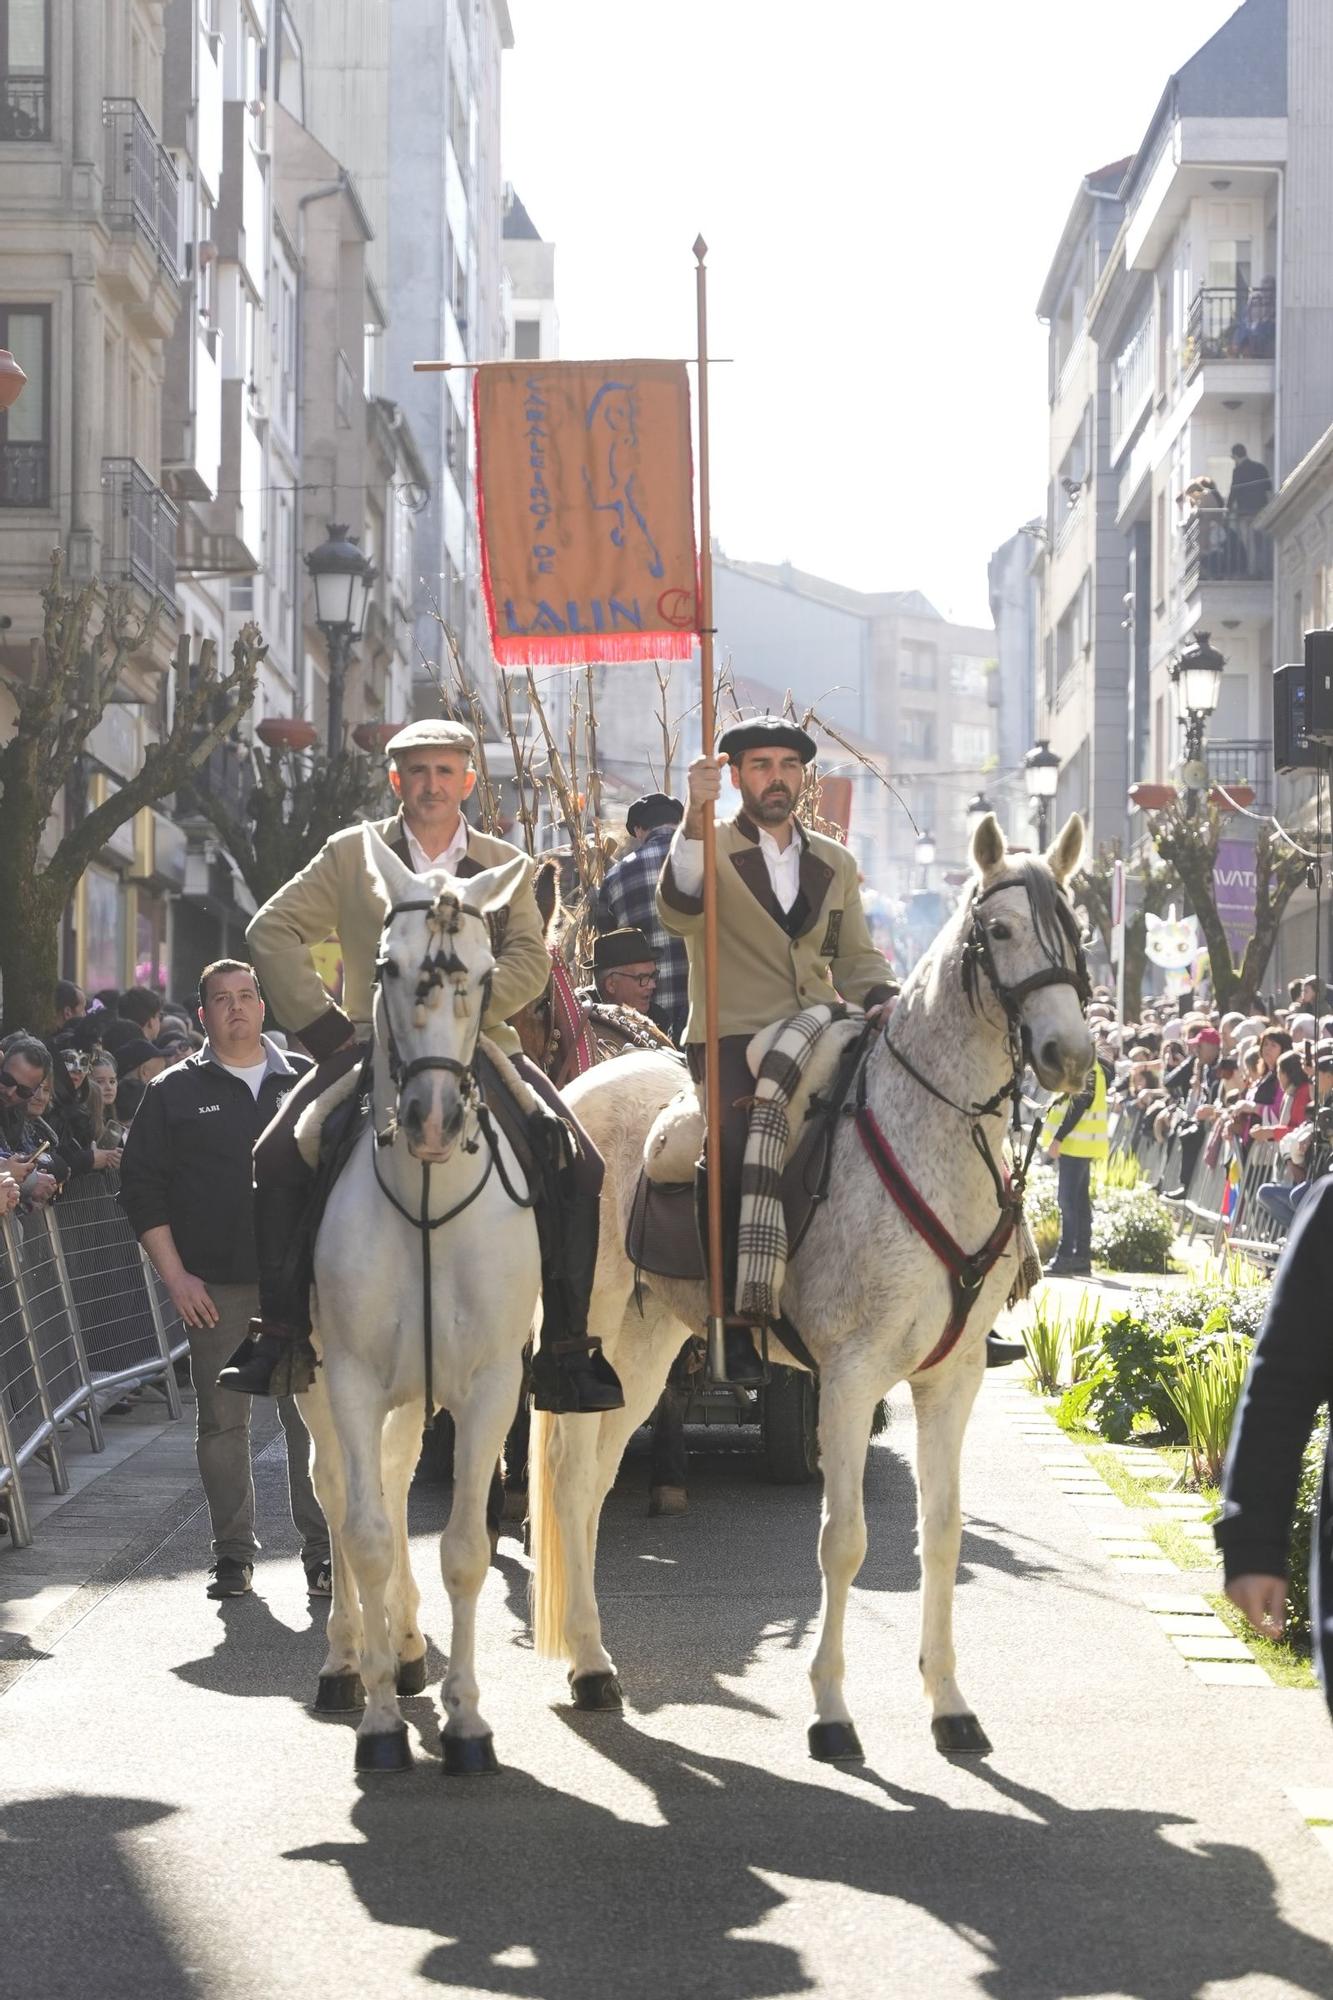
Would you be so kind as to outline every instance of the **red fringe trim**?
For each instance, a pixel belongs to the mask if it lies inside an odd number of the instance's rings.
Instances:
[[[600,635],[586,634],[531,636],[497,636],[492,626],[492,649],[497,664],[503,667],[562,666],[576,667],[591,663],[623,663],[652,660],[688,660],[692,657],[696,634],[671,630]]]

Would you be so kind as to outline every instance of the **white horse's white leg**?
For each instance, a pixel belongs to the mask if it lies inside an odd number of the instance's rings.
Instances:
[[[424,1689],[426,1642],[418,1623],[420,1593],[411,1569],[407,1512],[410,1483],[421,1449],[423,1406],[414,1401],[391,1411],[385,1426],[382,1449],[385,1504],[394,1533],[394,1561],[386,1597],[389,1637],[397,1662],[397,1683],[399,1693],[420,1693]]]
[[[355,1582],[347,1557],[343,1531],[346,1512],[346,1487],[341,1450],[328,1399],[324,1369],[317,1369],[312,1387],[298,1399],[298,1408],[314,1446],[311,1473],[313,1487],[329,1528],[333,1590],[326,1630],[328,1648],[319,1676],[318,1705],[327,1708],[359,1705],[359,1661],[362,1639],[359,1603]]]
[[[809,1731],[810,1754],[822,1760],[859,1759],[862,1751],[844,1697],[844,1623],[849,1589],[864,1560],[867,1544],[863,1496],[864,1469],[878,1387],[862,1369],[826,1370],[821,1378],[819,1430],[824,1492],[819,1557],[823,1585],[819,1639],[809,1670],[817,1713]]]
[[[330,1404],[342,1447],[346,1482],[346,1508],[343,1537],[361,1603],[362,1625],[361,1674],[366,1696],[366,1710],[358,1729],[358,1769],[400,1768],[410,1760],[396,1693],[396,1660],[386,1618],[386,1593],[394,1562],[395,1538],[383,1493],[382,1446],[386,1412],[383,1391],[371,1373],[352,1358],[335,1352],[326,1361]]]
[[[920,1664],[937,1746],[943,1751],[982,1753],[990,1747],[957,1683],[953,1630],[953,1606],[962,1535],[960,1476],[962,1438],[985,1368],[984,1342],[977,1340],[942,1369],[911,1378],[917,1425],[917,1473],[920,1498],[920,1543],[923,1583]]]
[[[490,1727],[480,1712],[475,1663],[477,1602],[491,1561],[491,1544],[486,1519],[486,1501],[491,1479],[516,1403],[521,1375],[521,1355],[515,1346],[506,1366],[496,1365],[475,1376],[468,1391],[455,1406],[454,1494],[449,1520],[440,1541],[442,1577],[450,1599],[452,1619],[448,1669],[441,1692],[446,1717],[442,1733],[445,1772],[454,1773],[495,1769]]]

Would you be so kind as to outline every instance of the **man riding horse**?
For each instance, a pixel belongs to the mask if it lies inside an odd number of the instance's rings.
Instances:
[[[741,797],[741,811],[717,828],[719,1075],[726,1294],[732,1297],[743,1158],[754,1082],[745,1054],[752,1035],[811,1006],[839,998],[861,1005],[871,1020],[881,1016],[898,990],[887,961],[872,941],[863,911],[855,859],[840,842],[805,828],[794,813],[816,745],[806,730],[785,719],[767,716],[736,724],[718,739],[718,755],[698,757],[688,769],[689,807],[664,860],[657,893],[657,911],[666,928],[685,939],[689,962],[689,1014],[684,1038],[691,1073],[698,1082],[704,1075],[703,810],[720,797],[723,766]],[[742,1385],[763,1381],[763,1368],[749,1327],[730,1323],[725,1330],[727,1378]],[[1024,1351],[989,1337],[988,1359],[1003,1362]]]
[[[289,1096],[255,1147],[259,1317],[219,1378],[221,1385],[253,1394],[283,1394],[309,1387],[316,1361],[310,1338],[311,1173],[298,1150],[294,1129],[305,1105],[363,1060],[369,1038],[376,952],[386,914],[367,867],[360,825],[333,834],[312,861],[258,911],[246,933],[253,961],[276,1013],[314,1056],[318,1065]],[[496,962],[482,1027],[562,1123],[563,1132],[548,1119],[531,1135],[542,1253],[543,1327],[532,1370],[535,1407],[558,1412],[598,1412],[622,1406],[620,1383],[587,1331],[587,1310],[596,1260],[602,1164],[599,1155],[546,1076],[523,1056],[508,1019],[544,990],[551,969],[530,878],[492,921],[492,948]],[[399,812],[374,828],[399,859],[419,874],[441,870],[465,879],[513,859],[520,850],[471,827],[460,810],[476,783],[474,734],[461,723],[437,718],[408,725],[387,744],[390,784],[400,802]],[[315,968],[310,950],[336,932],[344,969],[344,1007],[332,1001]]]

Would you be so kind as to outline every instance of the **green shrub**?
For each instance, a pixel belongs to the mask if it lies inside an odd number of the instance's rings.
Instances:
[[[1058,1246],[1061,1225],[1057,1194],[1057,1177],[1054,1169],[1041,1162],[1036,1162],[1029,1175],[1025,1195],[1025,1214],[1040,1256],[1044,1262],[1053,1257]]]
[[[1171,1347],[1167,1366],[1159,1378],[1185,1430],[1196,1482],[1215,1485],[1220,1481],[1226,1451],[1253,1344],[1247,1336],[1229,1329],[1225,1309],[1218,1306],[1198,1333],[1184,1326],[1173,1326],[1168,1337]]]
[[[1137,1417],[1145,1416],[1158,1426],[1164,1443],[1186,1443],[1186,1428],[1162,1381],[1173,1353],[1175,1328],[1183,1328],[1198,1334],[1212,1321],[1215,1330],[1253,1339],[1262,1320],[1268,1288],[1204,1286],[1134,1293],[1126,1306],[1102,1322],[1098,1330],[1102,1357],[1094,1374],[1087,1413],[1094,1426],[1111,1442],[1126,1442],[1132,1435]]]
[[[1089,1407],[1094,1387],[1094,1378],[1088,1377],[1077,1382],[1064,1393],[1055,1409],[1055,1419],[1060,1428],[1071,1433],[1081,1433],[1089,1427]]]
[[[1287,1637],[1294,1643],[1308,1647],[1312,1642],[1310,1591],[1310,1568],[1315,1516],[1322,1482],[1329,1435],[1328,1419],[1326,1415],[1324,1421],[1317,1426],[1304,1454],[1292,1529],[1286,1629]]]
[[[1147,1187],[1124,1188],[1108,1187],[1096,1199],[1093,1210],[1092,1252],[1094,1259],[1112,1270],[1139,1271],[1165,1271],[1177,1230],[1174,1218],[1166,1204]]]
[[[1086,1292],[1081,1296],[1077,1309],[1067,1322],[1069,1342],[1071,1384],[1078,1384],[1094,1376],[1101,1362],[1100,1324],[1102,1308],[1101,1300]]]
[[[1027,1350],[1030,1370],[1038,1393],[1047,1395],[1054,1394],[1060,1386],[1061,1363],[1064,1341],[1064,1319],[1058,1310],[1045,1300],[1039,1299],[1034,1302],[1032,1320],[1023,1328],[1023,1339]]]

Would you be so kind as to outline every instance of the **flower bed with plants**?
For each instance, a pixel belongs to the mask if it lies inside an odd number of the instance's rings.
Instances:
[[[1034,1389],[1056,1401],[1054,1413],[1063,1430],[1087,1446],[1138,1444],[1145,1446],[1142,1480],[1122,1454],[1115,1462],[1121,1479],[1139,1488],[1136,1504],[1155,1510],[1169,1461],[1180,1469],[1174,1483],[1217,1504],[1228,1440],[1270,1289],[1266,1280],[1245,1281],[1236,1265],[1219,1281],[1166,1290],[1142,1290],[1108,1313],[1087,1296],[1074,1311],[1063,1311],[1050,1295],[1038,1299],[1025,1337]],[[1327,1434],[1326,1418],[1307,1448],[1294,1519],[1286,1635],[1297,1651],[1308,1653],[1310,1645],[1309,1561]],[[1163,1514],[1157,1539],[1178,1559],[1182,1551],[1167,1541],[1177,1530]],[[1185,1562],[1207,1565],[1207,1554],[1186,1552]]]
[[[1136,1161],[1122,1154],[1095,1169],[1092,1186],[1093,1218],[1092,1253],[1094,1262],[1114,1271],[1162,1273],[1169,1270],[1177,1225],[1171,1210],[1142,1180]],[[1061,1235],[1056,1170],[1039,1162],[1029,1175],[1025,1200],[1026,1214],[1040,1254],[1045,1262],[1054,1255]]]

